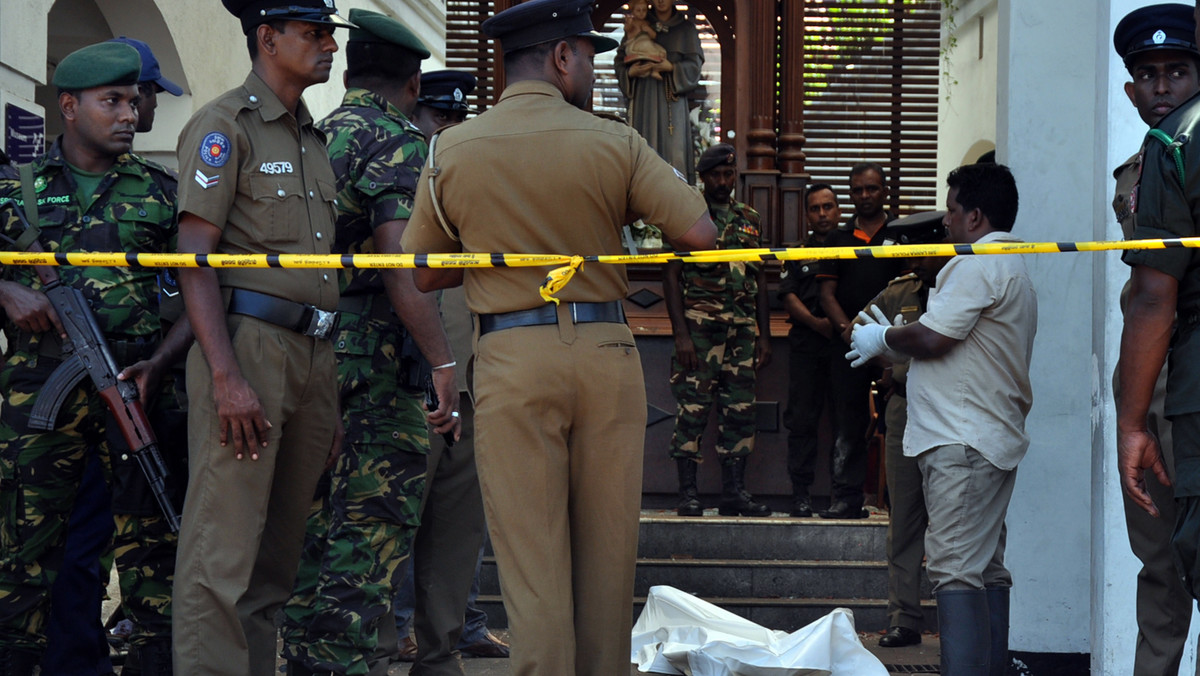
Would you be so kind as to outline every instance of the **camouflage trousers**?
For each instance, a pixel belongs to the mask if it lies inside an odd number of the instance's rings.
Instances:
[[[684,371],[676,356],[672,356],[671,390],[678,403],[670,454],[674,458],[700,458],[702,434],[707,426],[713,404],[717,405],[718,430],[717,453],[721,459],[745,456],[753,451],[756,428],[754,405],[756,375],[753,367],[757,332],[754,324],[734,324],[689,321],[689,329],[700,366],[694,371]]]
[[[422,395],[400,387],[396,360],[388,363],[380,350],[370,350],[373,354],[338,354],[342,412],[346,435],[344,450],[334,469],[321,480],[306,527],[304,548],[292,595],[282,611],[282,656],[317,671],[328,670],[351,675],[367,674],[377,645],[379,621],[392,621],[392,602],[418,526],[427,465],[428,439]]]
[[[63,557],[67,521],[72,511],[89,452],[99,453],[105,478],[113,492],[120,493],[130,465],[137,466],[109,412],[89,382],[77,387],[62,404],[56,430],[45,432],[28,429],[27,422],[37,395],[57,361],[36,367],[32,358],[24,363],[9,362],[0,372],[0,389],[7,397],[0,412],[0,644],[38,653],[47,645],[44,632],[49,610],[49,594]],[[177,539],[155,508],[129,509],[129,500],[114,494],[114,549],[124,606],[135,625],[134,642],[141,644],[150,639],[171,636],[171,597]],[[161,426],[163,409],[171,407],[173,400],[148,412],[157,430]],[[78,612],[97,612],[82,607]]]

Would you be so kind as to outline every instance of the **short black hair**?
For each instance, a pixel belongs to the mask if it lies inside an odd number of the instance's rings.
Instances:
[[[419,72],[422,59],[410,50],[390,43],[353,41],[346,44],[347,76],[350,85],[373,89],[394,87],[402,85]]]
[[[863,162],[854,165],[851,169],[849,176],[851,180],[855,177],[868,171],[873,171],[877,172],[883,184],[887,185],[887,175],[882,165],[874,162]]]
[[[836,192],[830,184],[824,183],[813,183],[808,186],[805,192],[804,199],[804,205],[807,210],[809,198],[816,193],[824,190],[828,190],[834,194],[836,201]]]
[[[952,189],[958,188],[957,202],[966,212],[978,208],[988,220],[994,230],[1010,232],[1014,226],[1019,204],[1019,197],[1014,177],[1007,166],[994,163],[982,163],[962,166],[952,171],[947,178],[947,185]]]
[[[247,46],[250,58],[253,61],[258,57],[257,26],[247,34]],[[286,27],[287,19],[273,19],[259,25],[265,25],[269,26],[275,31],[281,33],[286,32]]]
[[[572,36],[541,43],[520,49],[505,53],[503,59],[504,67],[506,71],[523,67],[533,63],[541,62],[556,46],[560,42],[567,42],[572,52],[578,53],[578,37]]]

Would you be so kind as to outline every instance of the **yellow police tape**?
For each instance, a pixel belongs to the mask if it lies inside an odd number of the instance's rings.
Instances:
[[[894,245],[866,247],[797,247],[650,253],[634,255],[591,255],[463,253],[433,254],[361,254],[335,255],[276,254],[51,253],[0,252],[0,265],[97,266],[117,267],[232,268],[477,268],[557,266],[547,277],[541,292],[546,300],[557,302],[553,295],[569,282],[575,271],[588,262],[619,265],[642,264],[662,264],[674,261],[697,263],[760,261],[911,258],[937,256],[1058,253],[1122,250],[1151,250],[1175,248],[1200,248],[1200,236],[1174,239],[1076,242],[996,242],[965,244]]]

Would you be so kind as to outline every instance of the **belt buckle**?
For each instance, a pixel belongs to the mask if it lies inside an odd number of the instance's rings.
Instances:
[[[303,332],[305,335],[322,339],[327,339],[332,333],[337,323],[338,316],[338,312],[334,311],[327,311],[314,307],[310,307],[310,314],[307,326]]]

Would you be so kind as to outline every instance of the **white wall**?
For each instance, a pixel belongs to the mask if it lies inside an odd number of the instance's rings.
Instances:
[[[939,82],[939,117],[937,163],[939,209],[944,207],[946,191],[945,179],[949,172],[965,162],[974,160],[987,149],[994,149],[996,144],[997,84],[998,0],[969,0],[960,4],[954,15],[956,44],[941,62],[943,76]],[[942,49],[947,49],[949,44],[948,21],[943,21]]]

